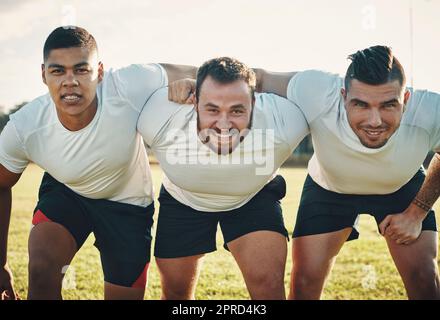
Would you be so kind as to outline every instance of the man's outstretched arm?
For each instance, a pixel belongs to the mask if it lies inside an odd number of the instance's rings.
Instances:
[[[427,171],[427,175],[423,184],[412,203],[413,204],[425,212],[429,211],[440,196],[440,153],[435,153],[431,161]]]
[[[390,237],[399,244],[409,244],[415,241],[420,236],[423,221],[434,204],[440,195],[440,154],[436,153],[430,163],[425,180],[416,196],[406,210],[400,214],[387,216],[380,225],[381,233]]]
[[[257,82],[256,91],[258,92],[273,93],[286,98],[287,96],[287,90],[290,79],[298,72],[275,72],[264,70],[265,69],[253,68],[256,74]]]
[[[196,85],[196,78],[197,68],[189,66],[167,65],[162,64],[167,71],[169,79],[169,100],[181,104],[193,104],[192,95],[195,91]],[[298,72],[273,72],[258,68],[254,68],[256,75],[256,92],[273,93],[283,97],[287,97],[287,89],[290,79]],[[174,80],[171,80],[169,71],[174,74]],[[190,74],[182,78],[183,74]],[[193,77],[190,75],[193,71],[194,73]]]
[[[13,300],[17,298],[13,286],[13,281],[12,274],[7,264],[7,243],[10,220],[11,212],[12,197],[11,188],[20,178],[21,174],[12,173],[1,165],[0,166],[0,300],[9,299]]]
[[[161,66],[166,70],[168,79],[168,83],[171,83],[175,81],[180,80],[185,78],[194,79],[196,78],[197,71],[197,67],[193,66],[186,65],[170,64],[164,63],[160,63]]]

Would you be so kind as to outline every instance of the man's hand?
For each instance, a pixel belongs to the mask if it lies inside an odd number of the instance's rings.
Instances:
[[[398,244],[410,244],[417,240],[421,233],[422,227],[422,223],[428,213],[419,207],[412,203],[405,211],[401,213],[388,215],[380,224],[379,227],[381,234],[388,237],[393,240]]]
[[[8,266],[6,265],[2,267],[0,267],[0,300],[19,300],[19,297],[15,292],[13,285],[13,277],[11,272]]]
[[[196,85],[196,80],[187,78],[186,79],[178,80],[173,82],[169,84],[168,93],[168,99],[173,102],[181,104],[194,104],[194,96]]]

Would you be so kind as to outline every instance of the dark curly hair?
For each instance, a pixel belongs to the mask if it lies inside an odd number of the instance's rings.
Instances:
[[[209,60],[206,62],[198,69],[196,83],[196,99],[199,101],[200,89],[205,79],[209,76],[213,78],[216,81],[224,84],[233,82],[237,80],[244,80],[249,86],[251,96],[254,97],[254,95],[256,84],[256,76],[254,71],[243,63],[233,58],[227,57],[221,57]]]

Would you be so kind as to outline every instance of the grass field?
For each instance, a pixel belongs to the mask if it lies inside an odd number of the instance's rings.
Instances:
[[[323,299],[406,299],[405,291],[389,254],[384,240],[377,232],[373,218],[364,214],[360,221],[360,239],[348,243],[343,247],[324,292]],[[32,212],[37,199],[37,192],[42,173],[38,167],[31,164],[13,190],[13,209],[10,229],[8,258],[15,277],[15,288],[23,299],[27,294],[27,266],[28,260],[27,243],[31,222]],[[248,299],[249,297],[239,270],[230,254],[222,248],[222,237],[219,231],[217,242],[218,251],[206,256],[196,293],[196,299]],[[76,256],[67,274],[63,297],[67,299],[103,299],[103,278],[98,251],[93,245],[94,240],[92,235]],[[306,173],[306,169],[284,168],[280,171],[288,183],[287,196],[283,202],[284,218],[290,234],[292,231],[301,189]],[[148,288],[145,299],[160,299],[160,283],[156,265],[153,260],[150,269]],[[158,190],[162,179],[162,172],[156,164],[152,167],[155,190]],[[285,278],[286,291],[288,289],[291,264],[290,245]],[[438,203],[436,207],[438,212],[440,208]]]

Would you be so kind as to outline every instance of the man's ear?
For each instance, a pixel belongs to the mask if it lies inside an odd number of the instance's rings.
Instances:
[[[98,62],[98,83],[99,83],[103,80],[104,76],[104,66],[102,62],[100,62],[102,61]]]
[[[198,108],[198,103],[197,96],[196,92],[193,93],[194,97],[193,102],[194,108],[197,112],[199,111]]]
[[[345,101],[347,97],[347,90],[346,92],[345,88],[341,88],[341,92],[340,90],[342,96],[344,99]]]
[[[42,64],[41,65],[42,79],[43,83],[47,85],[46,77],[45,72],[45,65],[44,63]]]
[[[404,105],[406,105],[411,96],[411,92],[407,89],[405,92],[404,97]]]
[[[403,108],[403,112],[407,111],[406,110],[406,107],[407,103],[411,96],[411,93],[407,88],[404,94]]]

